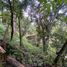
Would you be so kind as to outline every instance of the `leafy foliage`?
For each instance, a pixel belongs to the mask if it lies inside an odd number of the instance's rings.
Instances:
[[[67,0],[39,0],[40,1],[36,0],[37,1],[33,0],[26,0],[22,1],[18,0],[0,0],[0,7],[1,11],[0,16],[2,21],[0,21],[0,39],[3,39],[4,35],[6,35],[7,39],[5,41],[9,42],[7,43],[7,47],[6,52],[9,56],[10,55],[16,59],[20,62],[26,64],[31,64],[37,67],[38,66],[42,67],[43,64],[47,64],[51,65],[54,61],[54,60],[58,55],[58,51],[60,55],[59,56],[60,60],[59,58],[58,63],[59,67],[63,67],[62,59],[63,61],[63,58],[66,66],[67,62],[65,58],[64,57],[64,56],[67,55],[66,47],[64,50],[62,54],[61,55],[59,51],[63,48],[64,41],[65,42],[67,39],[67,16],[66,14],[67,10],[66,6],[67,8]],[[9,27],[7,31],[8,32],[7,36],[5,33],[6,26],[8,26],[9,24]],[[11,42],[10,40],[10,33],[12,37],[12,38]],[[24,13],[26,12],[27,17],[25,17]],[[59,13],[60,11],[64,13]],[[16,29],[14,33],[14,28]],[[15,18],[14,16],[15,14]]]

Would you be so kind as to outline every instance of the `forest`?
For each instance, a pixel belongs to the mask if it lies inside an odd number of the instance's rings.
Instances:
[[[0,0],[0,67],[67,67],[67,0]]]

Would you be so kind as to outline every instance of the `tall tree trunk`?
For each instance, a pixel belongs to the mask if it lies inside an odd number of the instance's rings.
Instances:
[[[14,27],[13,29],[13,7],[10,0],[8,0],[9,5],[10,7],[11,19],[11,30],[12,28],[11,33],[11,41],[13,37],[13,35],[14,29],[13,31]]]
[[[2,7],[2,24],[3,22],[3,5]]]
[[[20,48],[22,44],[22,40],[21,29],[20,18],[18,18],[19,24],[19,34],[20,44]]]

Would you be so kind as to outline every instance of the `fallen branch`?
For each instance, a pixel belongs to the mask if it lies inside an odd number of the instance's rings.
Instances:
[[[13,66],[14,67],[25,67],[25,66],[16,60],[17,59],[10,57],[12,56],[7,56],[6,62]]]

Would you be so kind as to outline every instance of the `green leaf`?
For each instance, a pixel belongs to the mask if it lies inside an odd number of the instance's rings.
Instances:
[[[46,0],[38,0],[42,3],[46,3],[48,1]]]
[[[67,4],[67,0],[64,0],[64,3]]]

